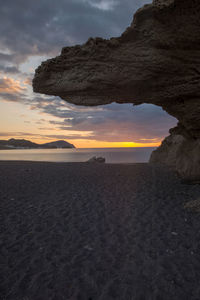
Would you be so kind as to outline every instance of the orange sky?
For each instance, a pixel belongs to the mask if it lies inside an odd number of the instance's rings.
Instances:
[[[10,77],[3,77],[0,82],[0,92],[3,96],[0,102],[0,139],[19,138],[30,140],[37,143],[43,143],[63,139],[73,144],[78,148],[104,148],[127,147],[156,147],[160,145],[162,137],[158,138],[152,137],[146,138],[143,136],[138,136],[137,130],[141,131],[141,124],[137,129],[137,124],[132,130],[130,121],[125,121],[119,124],[117,120],[107,120],[99,125],[98,122],[93,124],[87,123],[89,117],[75,125],[61,126],[63,122],[61,118],[53,114],[46,113],[44,109],[50,104],[49,100],[44,98],[42,102],[34,104],[28,99],[32,97],[32,92],[31,81],[26,78],[20,80]],[[71,109],[67,103],[62,104],[60,109],[59,105],[55,106],[55,110],[59,107],[60,112],[67,111]],[[79,112],[78,117],[83,115],[82,108],[76,108]],[[130,132],[136,135],[138,139],[135,140],[130,136]],[[142,128],[142,132],[148,132],[149,128]],[[103,110],[100,107],[97,112]],[[88,116],[90,115],[90,111],[88,108]],[[72,111],[73,114],[74,107]]]
[[[41,143],[59,140],[65,140],[80,148],[103,147],[157,147],[164,137],[168,135],[168,130],[177,124],[177,120],[169,116],[160,108],[146,105],[136,106],[129,104],[120,105],[115,103],[102,107],[84,108],[71,105],[57,98],[33,93],[32,86],[32,80],[35,70],[43,61],[60,55],[62,47],[71,46],[84,43],[90,37],[100,36],[107,39],[113,36],[120,36],[131,22],[134,12],[144,4],[152,2],[152,0],[116,1],[111,0],[93,1],[73,0],[61,1],[59,5],[51,3],[47,0],[43,0],[42,5],[35,5],[35,1],[2,1],[1,9],[2,17],[0,53],[0,139],[21,138]]]

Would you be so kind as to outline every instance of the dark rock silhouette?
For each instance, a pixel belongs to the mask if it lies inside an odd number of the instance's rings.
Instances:
[[[17,149],[21,148],[30,149],[45,149],[64,148],[75,148],[75,146],[74,145],[62,140],[48,143],[40,144],[34,143],[30,141],[23,139],[11,139],[9,140],[0,140],[0,149]]]
[[[13,139],[5,140],[0,140],[0,149],[4,149],[21,148],[38,148],[38,144],[32,142],[24,139],[17,139],[11,138]]]
[[[97,157],[95,156],[93,157],[86,162],[91,163],[105,163],[106,162],[105,158],[101,157]]]
[[[48,143],[46,143],[38,146],[41,146],[43,148],[52,148],[50,149],[55,148],[75,148],[75,146],[74,145],[67,142],[63,140],[61,140],[57,141]]]
[[[164,163],[173,167],[184,177],[196,180],[200,177],[200,103],[199,99],[200,83],[200,2],[196,0],[154,0],[152,4],[146,5],[137,11],[132,23],[120,37],[107,40],[99,38],[90,39],[82,46],[67,47],[63,48],[60,56],[43,62],[36,72],[33,81],[33,88],[35,92],[51,95],[56,95],[69,102],[80,105],[101,105],[113,102],[138,104],[149,103],[160,106],[171,115],[177,118],[179,122],[176,128],[170,130],[170,136],[157,151],[153,153],[150,161]]]

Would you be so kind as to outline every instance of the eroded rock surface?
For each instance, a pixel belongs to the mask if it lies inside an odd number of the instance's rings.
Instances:
[[[156,150],[152,154],[150,160],[151,163],[160,163],[165,164],[173,168],[187,180],[192,182],[196,182],[200,183],[200,139],[186,138],[181,135],[172,134],[164,139],[161,146]]]
[[[137,11],[132,23],[120,37],[106,40],[100,38],[90,39],[82,46],[67,47],[63,48],[60,56],[43,62],[36,71],[33,86],[34,91],[50,95],[56,95],[69,102],[80,105],[101,105],[113,102],[138,104],[149,103],[161,106],[167,112],[178,119],[178,126],[171,131],[171,140],[177,140],[177,135],[182,137],[176,142],[175,149],[180,148],[172,155],[174,147],[173,141],[168,148],[161,146],[162,151],[159,150],[152,155],[151,161],[163,162],[174,166],[179,173],[187,177],[200,177],[199,145],[200,141],[200,36],[200,0],[154,0],[152,4],[145,6]]]

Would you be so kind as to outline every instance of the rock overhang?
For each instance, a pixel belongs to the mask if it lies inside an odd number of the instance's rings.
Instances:
[[[120,37],[107,40],[99,38],[89,39],[85,44],[72,47],[63,47],[61,55],[43,63],[36,71],[33,81],[33,88],[35,92],[58,96],[70,103],[89,106],[109,104],[113,102],[138,104],[149,103],[161,106],[166,111],[178,119],[179,123],[177,127],[170,132],[174,135],[181,135],[188,139],[195,140],[200,138],[200,63],[200,2],[196,0],[154,0],[152,4],[146,5],[137,11],[132,23]]]

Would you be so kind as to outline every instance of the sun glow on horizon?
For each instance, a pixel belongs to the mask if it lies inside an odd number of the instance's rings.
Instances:
[[[77,148],[131,148],[148,147],[156,147],[160,146],[161,142],[148,143],[144,143],[126,142],[109,142],[88,140],[86,141],[74,141],[75,146],[76,144],[77,146]],[[73,144],[73,141],[71,141],[72,142]]]
[[[124,142],[112,142],[88,140],[81,140],[61,139],[72,144],[79,149],[84,148],[131,148],[150,147],[156,147],[160,146],[161,142],[155,143],[144,143]],[[36,143],[41,144],[51,142],[58,140],[62,140],[58,137],[59,138],[52,138],[42,139],[39,137],[26,137],[20,136],[22,137],[14,137],[17,139],[26,139]],[[12,136],[11,136],[7,138],[12,138]]]
[[[51,142],[59,140],[64,140],[72,144],[77,148],[126,148],[149,147],[159,147],[164,136],[165,135],[148,133],[149,129],[143,125],[125,120],[122,127],[122,123],[118,124],[113,118],[111,113],[111,120],[103,124],[102,119],[106,110],[96,112],[97,116],[97,120],[102,122],[98,122],[90,121],[90,116],[91,112],[88,112],[89,118],[87,118],[87,115],[84,110],[77,113],[75,110],[66,109],[66,107],[59,103],[51,107],[48,101],[42,98],[39,107],[32,107],[34,106],[31,101],[26,103],[14,101],[16,99],[10,99],[10,101],[4,101],[0,102],[0,126],[3,130],[0,133],[0,139],[7,140],[11,138],[20,139],[25,139],[40,144]],[[4,78],[1,88],[4,93],[9,91],[15,94],[17,89],[19,94],[24,92],[24,87],[17,81],[12,80],[8,78]],[[48,107],[54,112],[57,108],[60,115],[43,111],[43,106]],[[132,133],[129,129],[132,125],[134,129]]]
[[[59,140],[64,140],[74,145],[74,146],[79,149],[84,148],[138,148],[143,147],[141,148],[148,147],[159,147],[162,141],[156,142],[139,143],[133,142],[112,142],[84,139],[73,139],[67,138],[69,139],[63,138],[60,136],[48,137],[44,138],[39,135],[35,134],[24,135],[19,133],[15,135],[15,134],[8,133],[8,135],[5,134],[1,135],[0,133],[0,140],[8,140],[12,138],[19,139],[23,139],[40,144],[51,142]]]

